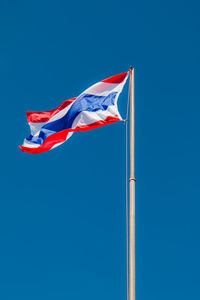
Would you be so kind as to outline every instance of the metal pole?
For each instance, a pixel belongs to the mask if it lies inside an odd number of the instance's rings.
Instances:
[[[130,168],[129,191],[129,197],[130,195],[129,204],[129,300],[135,300],[135,167],[134,163],[135,157],[134,141],[135,135],[135,116],[134,108],[135,104],[134,93],[134,70],[131,66],[130,71],[130,81],[131,85],[130,102]]]

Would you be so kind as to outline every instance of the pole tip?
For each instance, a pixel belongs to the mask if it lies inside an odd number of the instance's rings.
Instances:
[[[130,66],[129,70],[130,74],[134,69],[132,66]]]

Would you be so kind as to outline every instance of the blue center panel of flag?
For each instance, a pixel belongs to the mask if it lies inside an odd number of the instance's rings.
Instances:
[[[46,124],[43,126],[38,137],[33,137],[31,134],[26,140],[30,140],[34,143],[39,143],[40,145],[44,142],[47,137],[57,132],[67,129],[72,128],[72,125],[75,119],[78,115],[80,113],[84,111],[88,111],[93,112],[101,110],[104,111],[108,109],[108,106],[114,105],[117,93],[113,92],[114,93],[111,93],[107,96],[99,96],[88,94],[84,94],[80,95],[77,99],[72,105],[67,114],[60,119]]]

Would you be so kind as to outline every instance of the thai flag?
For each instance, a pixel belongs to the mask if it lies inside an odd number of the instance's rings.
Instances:
[[[53,110],[41,112],[27,112],[27,117],[31,132],[31,135],[25,139],[23,145],[19,146],[21,150],[32,154],[41,153],[52,149],[60,145],[70,138],[73,132],[90,130],[122,120],[117,107],[117,101],[129,74],[129,72],[124,72],[126,73],[119,74],[99,82],[90,87],[77,97],[65,101],[57,108]]]

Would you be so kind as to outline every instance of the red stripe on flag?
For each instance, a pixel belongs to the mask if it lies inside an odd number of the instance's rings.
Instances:
[[[118,84],[122,82],[123,82],[123,81],[127,75],[129,73],[127,72],[123,73],[122,73],[106,79],[104,80],[102,80],[102,82],[109,83]]]
[[[67,138],[69,132],[87,131],[93,129],[106,125],[108,125],[121,120],[119,118],[116,114],[116,116],[110,116],[108,117],[104,120],[98,121],[94,123],[77,127],[73,129],[67,129],[51,135],[52,136],[47,137],[44,143],[40,146],[36,148],[32,148],[21,146],[18,147],[23,151],[21,152],[25,152],[33,154],[37,154],[45,152],[49,150],[55,145],[59,143],[63,143]]]
[[[74,101],[75,101],[77,97],[64,101],[58,108],[48,111],[38,112],[27,112],[27,117],[28,123],[41,123],[49,121],[49,119],[62,110],[69,105]]]

